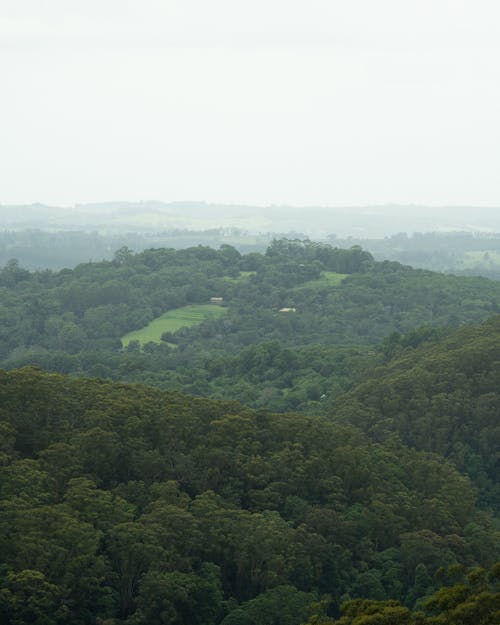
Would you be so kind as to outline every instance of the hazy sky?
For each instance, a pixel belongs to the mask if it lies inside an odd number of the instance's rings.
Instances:
[[[212,202],[318,204],[329,205],[403,203],[500,205],[500,1],[490,0],[0,0],[0,203],[43,202],[61,204],[113,199],[206,200]]]

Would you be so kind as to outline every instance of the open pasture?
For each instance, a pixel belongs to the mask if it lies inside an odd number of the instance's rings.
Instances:
[[[349,274],[343,274],[330,271],[323,271],[318,279],[309,281],[302,284],[294,288],[299,289],[321,288],[339,286],[348,275]]]
[[[191,305],[171,310],[156,318],[147,325],[140,329],[132,331],[122,337],[121,341],[124,348],[132,341],[138,341],[142,345],[149,342],[161,343],[161,335],[165,332],[175,332],[180,329],[198,325],[209,319],[221,317],[227,313],[227,308],[211,304],[204,304],[202,305]]]

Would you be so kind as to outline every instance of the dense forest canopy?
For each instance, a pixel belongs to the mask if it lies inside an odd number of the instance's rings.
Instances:
[[[438,341],[413,349],[401,345],[401,337],[394,335],[387,341],[388,348],[395,354],[389,363],[376,369],[367,379],[340,398],[334,409],[337,416],[367,432],[375,440],[382,440],[396,432],[404,443],[414,448],[436,453],[453,460],[454,465],[474,480],[484,503],[500,511],[500,426],[498,418],[500,411],[500,395],[498,383],[500,372],[500,315],[479,326],[463,328]]]
[[[191,398],[145,387],[66,377],[30,368],[0,374],[1,435],[0,528],[3,591],[0,595],[0,611],[6,623],[211,624],[297,624],[307,621],[310,605],[329,594],[329,613],[334,617],[340,604],[353,599],[395,600],[412,609],[449,582],[462,579],[464,567],[493,566],[499,555],[499,537],[491,514],[477,507],[474,484],[441,456],[410,448],[396,435],[376,442],[356,427],[333,418],[257,412],[233,403]]]

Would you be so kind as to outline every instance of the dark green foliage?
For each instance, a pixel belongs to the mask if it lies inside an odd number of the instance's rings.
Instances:
[[[347,598],[394,599],[412,605],[439,587],[437,573],[447,565],[483,565],[498,557],[498,540],[491,517],[475,508],[472,484],[441,457],[407,447],[394,439],[376,443],[355,427],[311,415],[258,413],[235,403],[196,399],[145,387],[66,377],[29,368],[0,374],[0,413],[5,441],[1,481],[0,544],[3,565],[0,610],[7,625],[28,621],[43,624],[195,624],[297,625],[308,619],[308,605],[327,592],[337,603]]]
[[[459,581],[452,586],[445,586],[422,602],[421,609],[413,611],[393,600],[386,601],[360,600],[348,601],[342,607],[342,617],[337,620],[324,617],[324,609],[313,616],[306,625],[497,625],[500,621],[500,586],[497,572],[500,564],[496,564],[488,574],[484,569],[473,569],[466,575],[462,572]]]
[[[498,383],[500,372],[500,317],[495,317],[481,326],[463,328],[436,343],[425,345],[416,350],[403,348],[398,357],[376,371],[369,379],[341,398],[335,407],[335,418],[360,427],[377,441],[383,441],[396,433],[407,446],[439,454],[451,460],[460,471],[470,476],[477,486],[482,503],[498,511],[500,507],[500,431],[498,419],[500,412],[500,393]],[[432,477],[422,475],[420,479],[429,481]]]

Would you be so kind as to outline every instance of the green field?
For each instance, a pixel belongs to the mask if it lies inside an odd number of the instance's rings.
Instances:
[[[348,275],[329,271],[323,271],[319,279],[309,281],[294,288],[299,289],[308,288],[322,288],[330,286],[339,286]]]
[[[132,331],[122,337],[121,341],[124,348],[132,341],[138,341],[142,345],[149,342],[161,343],[161,335],[165,332],[175,332],[181,328],[191,327],[200,324],[206,320],[222,317],[227,313],[227,308],[222,307],[210,304],[192,305],[171,310],[153,320],[146,326],[140,329]]]
[[[231,282],[240,282],[246,279],[251,275],[255,275],[256,271],[241,271],[238,276],[239,277],[232,277],[226,276],[225,275],[224,280]]]

